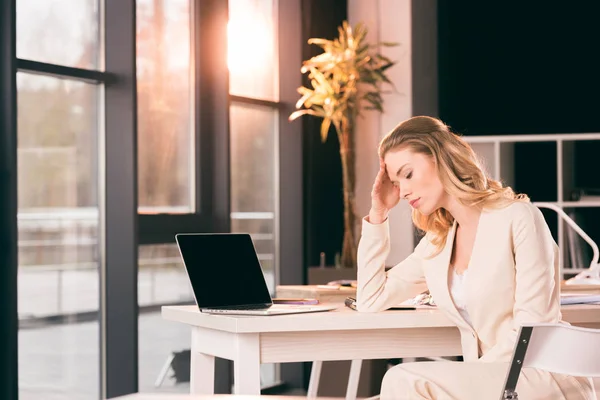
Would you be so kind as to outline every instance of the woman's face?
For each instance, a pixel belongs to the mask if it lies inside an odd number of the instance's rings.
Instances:
[[[444,205],[447,195],[439,178],[435,164],[430,156],[414,152],[408,149],[402,149],[389,151],[384,157],[387,173],[391,181],[400,188],[400,194],[401,198],[406,199],[412,207],[418,210],[421,214],[428,215]]]

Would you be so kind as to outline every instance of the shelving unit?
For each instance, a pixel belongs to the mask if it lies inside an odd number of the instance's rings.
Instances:
[[[462,136],[470,144],[481,159],[491,176],[514,188],[515,184],[515,175],[519,173],[515,164],[515,146],[519,143],[540,143],[546,151],[548,146],[555,147],[556,167],[554,171],[546,171],[545,179],[549,174],[554,175],[556,188],[549,198],[532,198],[532,202],[543,202],[557,205],[566,211],[585,208],[590,209],[596,208],[600,212],[600,199],[575,201],[570,200],[570,194],[576,189],[575,182],[576,178],[573,163],[575,155],[575,144],[583,142],[600,141],[600,133],[587,133],[583,134],[552,134],[485,136]],[[571,229],[550,210],[542,210],[550,225],[551,218],[556,218],[557,231],[556,238],[560,249],[561,265],[561,274],[564,278],[568,278],[586,269],[588,265],[572,267],[566,256],[567,233],[566,229]],[[540,169],[540,165],[535,164],[542,154],[532,154],[532,163],[526,168]],[[600,165],[598,169],[598,188],[600,188]],[[519,191],[529,194],[527,188],[520,188]],[[598,243],[600,238],[591,236]],[[543,155],[548,157],[547,150]],[[600,217],[596,221],[600,225]],[[545,178],[542,173],[540,179]]]

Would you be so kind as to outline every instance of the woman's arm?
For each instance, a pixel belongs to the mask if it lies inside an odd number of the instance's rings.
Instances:
[[[379,224],[371,224],[365,217],[362,227],[362,234],[358,249],[357,261],[358,265],[357,310],[361,312],[377,312],[387,309],[424,291],[426,287],[422,264],[422,255],[428,241],[424,237],[413,253],[386,273],[385,268],[385,262],[390,250],[389,224],[387,219]]]
[[[515,280],[516,285],[513,312],[514,322],[511,332],[481,357],[479,361],[487,361],[510,360],[510,356],[513,352],[520,326],[525,323],[555,323],[561,320],[559,287],[560,281],[557,275],[558,250],[540,209],[528,203],[526,207],[519,207],[519,214],[513,223],[512,229],[514,249],[516,275]]]

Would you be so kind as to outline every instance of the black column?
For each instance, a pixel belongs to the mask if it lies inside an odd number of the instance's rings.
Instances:
[[[18,329],[17,306],[17,242],[18,238],[17,225],[17,121],[16,98],[16,8],[15,0],[0,0],[0,7],[0,305],[0,372],[0,398],[9,400],[18,398],[18,374],[17,335]]]
[[[320,130],[322,119],[310,116],[301,116],[302,126],[303,181],[304,237],[305,283],[307,283],[308,266],[319,265],[319,253],[324,252],[326,256],[326,265],[333,265],[335,254],[341,253],[343,234],[343,199],[342,172],[338,138],[333,127],[330,129],[328,137],[324,144],[321,139]],[[322,53],[322,48],[307,43],[308,39],[315,37],[333,39],[338,36],[338,28],[347,17],[347,0],[328,0],[325,8],[322,0],[301,0],[301,49],[302,61]],[[308,386],[311,364],[304,363],[303,373],[304,388]],[[290,379],[295,387],[300,379],[291,379],[288,367],[283,367],[282,374],[286,379]],[[302,78],[302,86],[311,87],[306,74]],[[300,70],[301,63],[295,67]]]
[[[221,0],[194,0],[194,37],[197,96],[195,107],[196,123],[199,130],[198,154],[200,154],[200,193],[200,212],[210,216],[210,232],[230,232],[230,143],[229,120],[229,76],[227,66],[227,42],[226,27],[228,19],[228,2]],[[217,357],[215,368],[215,393],[230,393],[232,381],[232,362]]]
[[[335,130],[331,128],[327,141],[323,144],[320,137],[321,118],[305,116],[301,118],[303,123],[304,186],[305,234],[305,260],[309,266],[318,265],[320,252],[326,253],[326,263],[333,266],[335,253],[341,252],[343,235],[343,206],[342,173],[338,139]],[[302,61],[323,52],[319,46],[306,44],[309,38],[318,37],[333,39],[339,35],[337,29],[347,17],[347,0],[329,0],[324,8],[322,0],[303,0],[302,5]],[[310,87],[306,74],[303,78],[303,85]]]
[[[136,8],[134,0],[106,0],[104,9],[106,21],[105,38],[105,59],[106,71],[114,75],[117,80],[105,86],[105,139],[103,195],[102,226],[103,257],[105,266],[101,274],[101,339],[102,345],[101,368],[102,373],[101,390],[102,396],[109,398],[138,392],[138,294],[137,185],[137,153],[136,52]]]

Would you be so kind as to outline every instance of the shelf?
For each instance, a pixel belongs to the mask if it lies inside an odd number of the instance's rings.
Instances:
[[[559,204],[557,204],[561,207],[568,208],[572,208],[593,207],[600,207],[600,201],[565,201],[567,202],[562,202]]]
[[[505,143],[528,142],[568,141],[581,141],[600,140],[600,133],[575,133],[571,134],[541,134],[519,135],[504,135],[482,136],[462,136],[469,143]]]
[[[565,210],[596,243],[600,243],[600,226],[594,223],[600,216],[600,196],[591,195],[576,201],[572,201],[574,191],[587,187],[591,190],[600,188],[600,179],[596,172],[597,156],[600,150],[600,133],[526,135],[462,136],[470,144],[487,171],[492,177],[511,187],[517,192],[525,193],[531,198],[533,203],[545,203],[555,205]],[[561,254],[561,276],[570,276],[587,270],[581,267],[590,257],[587,247],[574,237],[572,229],[551,210],[541,208],[553,236],[559,246]],[[579,268],[568,268],[573,262]]]
[[[590,208],[596,207],[600,207],[600,201],[566,201],[562,202],[550,201],[531,201],[534,203],[545,203],[555,205],[564,208],[577,208],[592,207]]]
[[[564,268],[563,271],[564,274],[577,274],[588,270],[588,268]]]

